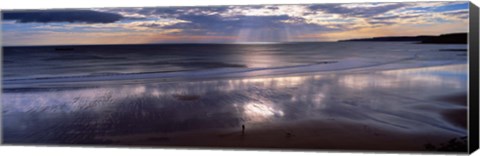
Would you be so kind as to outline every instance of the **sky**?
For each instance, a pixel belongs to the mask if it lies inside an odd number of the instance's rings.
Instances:
[[[468,31],[468,2],[455,2],[414,2],[392,3],[357,3],[327,4],[275,5],[211,6],[207,7],[165,7],[123,8],[62,9],[40,10],[2,10],[2,41],[4,46],[55,45],[98,44],[141,44],[164,43],[244,43],[289,42],[334,41],[345,39],[385,36],[400,36],[433,35]]]

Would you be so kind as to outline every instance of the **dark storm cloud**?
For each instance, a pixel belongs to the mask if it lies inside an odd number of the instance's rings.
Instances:
[[[113,12],[122,12],[133,13],[142,15],[147,16],[158,16],[166,18],[175,18],[179,16],[186,15],[190,15],[211,14],[217,14],[228,10],[228,7],[163,7],[161,8],[117,8],[109,9],[106,11]]]
[[[223,17],[219,15],[183,15],[176,18],[182,20],[189,21],[189,23],[180,23],[166,27],[167,28],[183,29],[189,33],[194,33],[199,35],[209,33],[216,32],[222,34],[231,34],[240,29],[255,28],[269,27],[273,27],[283,24],[278,21],[289,19],[289,16],[243,16]]]
[[[155,29],[181,29],[182,31],[169,33],[171,34],[192,35],[216,35],[220,36],[224,35],[228,36],[238,34],[240,30],[252,29],[250,30],[281,31],[285,31],[285,29],[289,29],[292,31],[322,31],[330,29],[324,26],[306,23],[304,18],[294,17],[286,15],[272,15],[268,16],[262,15],[242,15],[228,14],[227,12],[231,9],[238,9],[238,7],[230,7],[223,6],[219,7],[179,7],[175,8],[171,7],[161,8],[128,8],[108,9],[104,11],[122,13],[122,15],[135,14],[146,16],[145,20],[164,19],[174,19],[184,21],[170,25],[161,24],[157,22],[146,22],[137,26]],[[240,9],[258,9],[265,8],[265,6],[241,6]],[[266,9],[277,10],[280,8],[276,6],[270,6]],[[284,22],[288,20],[290,22]]]
[[[327,13],[340,14],[346,16],[364,17],[366,18],[371,17],[385,13],[389,11],[397,9],[406,6],[406,4],[404,3],[393,3],[395,4],[370,7],[362,7],[350,8],[342,6],[338,4],[327,4],[313,5],[309,6],[309,9],[314,11],[318,10],[323,11]]]
[[[177,18],[179,19],[189,21],[193,23],[199,24],[199,26],[203,26],[208,27],[212,25],[218,24],[222,24],[226,27],[231,26],[237,26],[241,25],[243,29],[244,28],[256,27],[265,26],[275,26],[275,25],[280,23],[280,21],[290,19],[290,17],[286,15],[272,16],[247,16],[241,15],[229,17],[223,17],[219,15],[184,15]]]
[[[293,23],[285,23],[281,21],[287,20],[298,21],[299,23],[304,21],[304,19],[292,17],[286,15],[270,16],[247,16],[241,15],[229,17],[225,17],[218,15],[182,15],[177,17],[178,19],[182,20],[189,21],[189,23],[180,23],[164,27],[164,28],[179,29],[183,29],[184,31],[180,33],[200,35],[210,34],[225,35],[232,35],[238,33],[239,30],[246,29],[269,29],[273,30],[276,28],[283,28],[288,27],[294,29],[297,27],[301,28],[305,30],[322,30],[327,28],[319,25],[302,23],[303,24]]]
[[[14,20],[19,23],[30,23],[34,22],[39,23],[64,22],[75,23],[112,23],[121,20],[124,16],[114,13],[101,12],[89,10],[33,10],[29,11],[3,11],[3,20]]]

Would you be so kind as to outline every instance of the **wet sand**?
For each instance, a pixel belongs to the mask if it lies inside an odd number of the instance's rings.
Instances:
[[[239,127],[237,130],[223,131],[215,131],[188,133],[180,133],[166,134],[158,133],[121,136],[105,136],[97,138],[112,141],[118,145],[154,147],[162,146],[169,147],[216,147],[239,148],[274,148],[285,149],[338,150],[353,150],[414,151],[425,151],[425,144],[441,144],[447,141],[445,138],[455,138],[463,136],[441,131],[434,131],[427,133],[414,133],[386,130],[376,126],[331,120],[329,121],[304,121],[299,123],[275,125],[266,125],[262,128],[252,129],[247,128],[246,132],[243,136]]]
[[[467,135],[455,134],[442,130],[438,130],[420,133],[412,133],[408,130],[404,131],[385,129],[382,125],[357,123],[336,118],[330,118],[325,120],[311,120],[292,123],[264,123],[253,128],[247,128],[246,132],[242,134],[241,127],[221,131],[217,130],[212,130],[200,132],[178,133],[155,133],[131,135],[111,136],[103,136],[98,139],[111,141],[118,145],[153,147],[159,146],[172,147],[215,147],[238,148],[277,148],[281,149],[340,150],[358,150],[407,151],[425,151],[426,144],[438,145],[445,144],[447,138],[460,138]],[[466,107],[454,109],[444,110],[439,112],[445,120],[456,126],[466,129],[467,121],[466,93],[444,96],[437,99],[452,105],[461,105]]]
[[[441,113],[445,119],[454,125],[459,126],[463,128],[467,128],[467,104],[468,102],[467,93],[462,93],[460,94],[456,94],[448,96],[446,96],[438,98],[438,100],[461,106],[464,106],[455,109],[445,110]]]
[[[55,88],[27,90],[20,92],[12,90],[3,90],[3,121],[4,143],[13,144],[112,145],[145,146],[206,147],[307,149],[372,150],[391,150],[424,151],[426,144],[438,145],[453,138],[466,136],[466,92],[466,64],[365,72],[308,74],[293,76],[281,76],[166,83],[149,83],[108,85],[89,88]],[[245,136],[241,132],[241,124],[246,126]]]
[[[467,109],[465,108],[463,109],[454,109],[442,112],[442,115],[443,113],[445,119],[453,124],[457,126],[459,126],[463,128],[467,128],[467,118],[466,113],[467,115]]]
[[[466,106],[468,102],[468,100],[467,93],[462,93],[460,94],[456,94],[448,96],[444,96],[437,99],[439,100],[442,101],[450,102],[448,103],[456,104],[462,106]]]

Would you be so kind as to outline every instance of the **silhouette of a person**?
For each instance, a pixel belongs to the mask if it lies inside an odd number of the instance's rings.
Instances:
[[[245,133],[245,125],[242,124],[242,135],[246,134]]]

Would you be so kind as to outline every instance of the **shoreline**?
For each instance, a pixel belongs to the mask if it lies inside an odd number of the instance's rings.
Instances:
[[[42,85],[62,86],[66,84],[69,84],[73,86],[89,85],[96,86],[104,84],[108,85],[117,84],[153,83],[176,83],[184,81],[192,82],[199,81],[233,80],[261,78],[273,78],[277,77],[300,76],[318,75],[327,74],[351,74],[360,73],[379,72],[395,70],[417,69],[424,68],[430,68],[447,66],[466,65],[463,61],[440,61],[442,62],[431,61],[426,64],[418,65],[412,65],[396,66],[395,63],[407,61],[411,59],[397,61],[362,67],[357,67],[342,69],[335,69],[316,71],[307,71],[283,73],[279,73],[259,74],[251,76],[247,72],[254,72],[258,71],[262,72],[262,70],[256,69],[251,69],[247,71],[236,72],[238,71],[216,74],[210,77],[199,75],[192,73],[192,76],[199,76],[201,77],[189,78],[189,76],[171,77],[156,77],[156,73],[144,73],[124,74],[116,75],[121,79],[103,79],[95,80],[96,77],[105,77],[103,76],[79,76],[86,78],[90,77],[94,79],[90,80],[74,80],[78,76],[71,77],[74,79],[69,78],[57,78],[35,79],[3,80],[3,89],[15,89],[20,87],[14,86],[20,84],[20,86],[25,85],[29,86]],[[129,76],[144,75],[142,74],[151,75],[144,78],[123,79],[120,75]],[[208,70],[204,71],[190,71],[199,73],[206,72],[213,72]],[[181,72],[173,72],[169,74],[181,74],[185,72],[179,71]],[[318,66],[320,65],[302,65],[302,67]],[[5,83],[5,81],[16,82],[11,84]],[[225,67],[224,69],[219,69],[220,71],[230,69]],[[55,82],[55,79],[61,79],[60,82]],[[286,68],[280,67],[277,69],[284,69]],[[114,78],[115,76],[109,76]],[[8,86],[12,84],[12,87]],[[52,86],[48,87],[52,89]],[[63,79],[64,82],[61,81]]]

